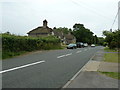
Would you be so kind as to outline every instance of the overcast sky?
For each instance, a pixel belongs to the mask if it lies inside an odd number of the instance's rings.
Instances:
[[[0,6],[2,6],[2,8],[0,10],[2,10],[2,29],[0,28],[2,32],[6,32],[8,31],[15,34],[22,35],[27,35],[26,33],[35,28],[43,25],[43,21],[45,18],[48,22],[48,26],[51,28],[56,27],[67,27],[72,29],[72,28],[75,23],[79,23],[84,24],[85,27],[91,30],[94,34],[98,36],[102,36],[102,31],[105,30],[110,30],[111,27],[117,13],[118,9],[118,3],[120,0],[4,0],[0,2]],[[114,30],[118,28],[118,18],[112,28]]]

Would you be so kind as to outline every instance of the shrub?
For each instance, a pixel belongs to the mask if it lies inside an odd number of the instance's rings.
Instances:
[[[8,57],[7,54],[10,56],[14,56],[15,54],[15,53],[27,51],[42,50],[46,50],[59,48],[61,47],[60,44],[60,40],[54,36],[42,37],[36,37],[35,39],[35,37],[19,36],[8,34],[2,34],[2,47],[3,55],[2,55],[4,59],[4,57]]]

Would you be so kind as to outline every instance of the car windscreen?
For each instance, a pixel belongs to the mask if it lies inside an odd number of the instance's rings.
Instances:
[[[68,46],[75,46],[73,44],[69,44]]]

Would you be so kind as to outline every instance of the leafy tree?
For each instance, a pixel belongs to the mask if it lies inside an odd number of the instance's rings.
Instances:
[[[106,40],[102,37],[98,37],[98,44],[104,46],[108,45],[106,44],[108,43],[104,41]]]
[[[117,31],[112,32],[105,30],[104,32],[103,30],[103,34],[105,37],[106,35],[105,40],[108,44],[108,47],[112,49],[115,48],[120,48],[120,30],[115,30]]]
[[[77,24],[73,25],[73,35],[75,36],[77,40],[75,41],[80,42],[91,44],[95,42],[96,44],[97,42],[97,36],[94,37],[93,35],[93,31],[92,33],[89,29],[85,28],[83,24]],[[95,40],[95,41],[94,42],[94,40]]]
[[[58,28],[54,28],[58,31],[61,31],[65,34],[67,34],[72,31],[72,30],[65,27],[60,27]]]

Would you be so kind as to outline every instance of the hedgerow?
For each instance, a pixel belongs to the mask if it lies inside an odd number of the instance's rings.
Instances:
[[[7,58],[5,57],[13,56],[17,53],[22,52],[27,52],[37,50],[43,50],[56,49],[61,48],[60,41],[61,40],[55,37],[56,36],[41,37],[36,37],[20,36],[8,34],[2,34],[2,58]]]

